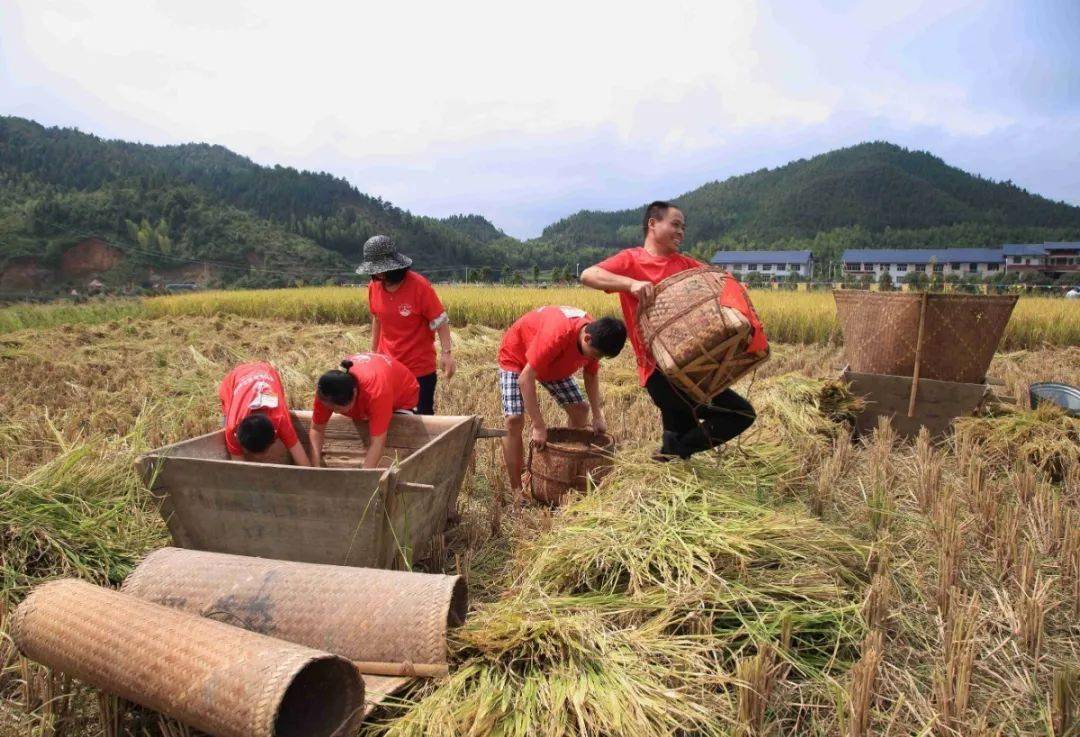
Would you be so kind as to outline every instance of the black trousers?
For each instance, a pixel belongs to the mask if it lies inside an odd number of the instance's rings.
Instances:
[[[646,381],[646,389],[655,405],[660,409],[665,436],[665,451],[684,456],[716,446],[738,436],[753,424],[756,414],[751,404],[733,390],[728,389],[716,396],[706,405],[700,404],[671,383],[659,370],[655,370]]]
[[[417,378],[419,386],[419,399],[417,407],[417,414],[422,415],[434,415],[434,402],[437,379],[437,372],[434,372]]]

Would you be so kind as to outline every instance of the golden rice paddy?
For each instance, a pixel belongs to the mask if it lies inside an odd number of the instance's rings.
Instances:
[[[475,609],[452,641],[452,675],[416,686],[367,729],[392,735],[844,735],[1064,735],[1077,724],[1080,648],[1080,466],[1075,451],[1079,422],[1058,412],[1026,410],[1026,387],[1039,379],[1080,384],[1080,351],[1074,338],[998,354],[990,370],[1017,406],[992,417],[972,418],[947,442],[900,442],[887,426],[857,441],[839,424],[852,398],[832,381],[840,368],[828,294],[753,293],[770,333],[806,336],[797,343],[778,342],[771,360],[736,387],[758,407],[759,421],[739,442],[693,460],[658,466],[645,460],[660,438],[656,411],[638,387],[629,355],[604,365],[601,374],[609,423],[622,448],[618,468],[598,488],[557,512],[509,506],[497,444],[482,440],[462,494],[462,524],[449,536],[442,569],[468,578]],[[269,358],[280,367],[292,406],[309,407],[315,378],[347,353],[370,347],[362,290],[322,289],[201,294],[141,302],[128,313],[0,333],[0,617],[36,583],[66,574],[114,586],[146,552],[167,543],[167,533],[131,466],[135,454],[218,426],[217,381],[237,361]],[[483,415],[488,425],[501,422],[494,362],[501,326],[535,304],[569,302],[603,315],[614,310],[615,298],[582,290],[440,289],[453,320],[459,374],[438,386],[441,413]],[[0,735],[177,735],[176,727],[135,711],[117,722],[107,700],[21,661],[0,626]],[[1022,301],[1013,322],[1026,310],[1065,309],[1066,302]],[[560,410],[544,397],[544,411],[555,425]]]

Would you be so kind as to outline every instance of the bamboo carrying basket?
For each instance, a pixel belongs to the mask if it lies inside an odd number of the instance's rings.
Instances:
[[[530,492],[536,501],[557,506],[570,490],[587,491],[590,476],[596,483],[610,471],[615,444],[611,436],[586,429],[562,428],[551,428],[548,432],[548,441],[542,449],[530,447],[527,466]]]
[[[283,561],[166,547],[149,555],[124,582],[122,590],[125,594],[231,624],[251,631],[336,654],[354,661],[362,673],[390,676],[439,676],[447,674],[447,629],[463,622],[467,609],[467,587],[462,577]]]
[[[363,683],[355,667],[343,658],[185,613],[69,578],[37,587],[14,613],[11,632],[16,646],[29,658],[112,694],[157,711],[216,737],[327,737],[353,734],[363,701]]]
[[[745,291],[726,271],[711,267],[703,267],[676,273],[657,284],[652,302],[639,307],[638,320],[645,347],[653,356],[658,368],[683,391],[698,402],[706,403],[769,357],[768,349],[762,336],[756,336],[750,317],[754,312]],[[765,350],[750,350],[750,341],[756,337],[760,337]],[[736,308],[735,301],[745,304],[745,311]]]
[[[982,382],[1016,303],[1017,295],[1001,296],[903,293],[899,294],[847,290],[834,292],[838,320],[843,333],[845,361],[851,371],[859,373],[880,374],[973,384]]]

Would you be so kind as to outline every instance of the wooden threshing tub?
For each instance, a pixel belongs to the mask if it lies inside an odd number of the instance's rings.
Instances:
[[[140,457],[136,465],[159,502],[161,513],[177,546],[200,550],[293,561],[381,568],[404,568],[429,555],[432,544],[446,528],[448,518],[456,518],[457,494],[472,456],[476,437],[498,437],[502,431],[483,430],[478,416],[423,416],[395,415],[388,430],[385,468],[366,470],[360,468],[369,437],[367,423],[334,414],[327,426],[324,453],[326,469],[229,460],[221,430],[158,449]],[[291,413],[300,439],[309,451],[310,412]]]

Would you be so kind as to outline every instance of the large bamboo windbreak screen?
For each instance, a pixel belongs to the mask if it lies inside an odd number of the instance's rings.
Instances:
[[[69,578],[38,586],[14,613],[11,632],[15,644],[26,657],[103,690],[156,711],[216,737],[324,737],[351,734],[363,703],[363,683],[355,667],[343,658],[206,619]]]
[[[249,630],[339,655],[356,662],[362,672],[384,675],[436,676],[447,673],[447,629],[462,622],[467,612],[467,587],[461,577],[275,560],[166,547],[149,555],[126,580],[121,591],[136,597],[214,619]]]
[[[920,360],[920,378],[965,383],[982,383],[1018,298],[1014,295],[1004,296],[929,294],[926,298],[926,310]],[[913,377],[917,347],[922,294],[911,293],[895,294],[852,290],[834,291],[838,319],[843,335],[845,361],[852,372]]]

